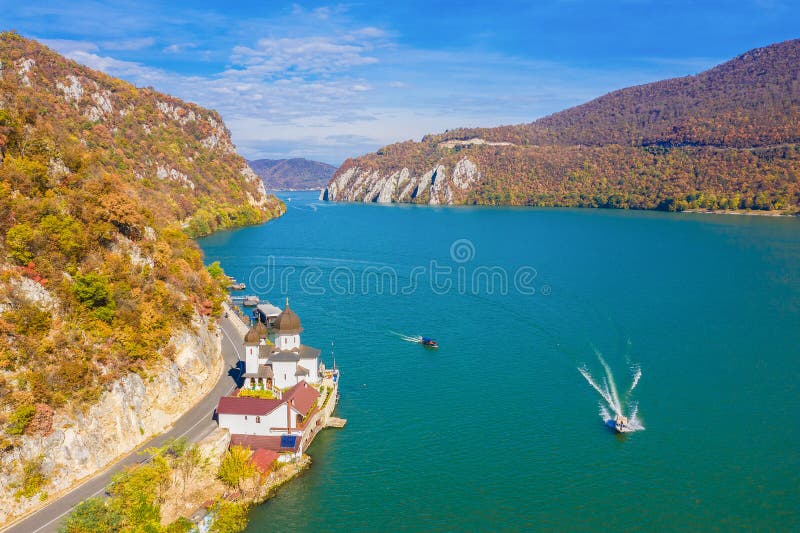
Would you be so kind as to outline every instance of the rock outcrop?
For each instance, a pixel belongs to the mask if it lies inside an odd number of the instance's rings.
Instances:
[[[41,459],[41,470],[48,481],[44,488],[47,493],[54,494],[67,489],[76,482],[102,469],[155,435],[167,429],[213,387],[221,373],[222,365],[219,336],[208,329],[207,321],[197,316],[193,325],[196,331],[183,331],[173,336],[172,344],[176,349],[175,356],[145,377],[132,373],[116,381],[98,402],[84,411],[69,413],[57,412],[47,435],[24,435],[19,445],[0,459],[0,524],[42,505],[40,499],[15,498],[13,487],[21,485],[22,464]]]
[[[411,202],[435,205],[449,205],[462,202],[470,188],[480,181],[481,175],[476,164],[464,157],[454,165],[451,172],[441,163],[420,174],[414,174],[406,167],[386,175],[379,171],[355,166],[335,175],[327,187],[321,192],[320,199],[328,201],[339,201],[387,204]]]
[[[425,136],[419,141],[404,141],[385,146],[374,152],[344,161],[320,197],[331,201],[408,202],[438,205],[457,204],[624,208],[678,211],[687,209],[800,211],[800,186],[796,177],[800,171],[800,38],[753,50],[699,74],[622,89],[529,123],[485,128],[459,128]]]

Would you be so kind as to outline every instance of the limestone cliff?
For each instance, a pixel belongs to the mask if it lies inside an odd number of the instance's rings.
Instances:
[[[437,204],[489,204],[678,210],[689,209],[749,209],[800,212],[800,186],[796,177],[800,171],[800,38],[750,51],[702,73],[618,90],[586,103],[525,124],[480,128],[462,128],[425,136],[419,142],[407,141],[385,146],[376,152],[344,161],[320,197],[331,201],[402,202]]]
[[[226,296],[227,277],[219,266],[205,267],[201,250],[191,238],[224,228],[263,222],[284,212],[283,202],[266,193],[262,182],[236,151],[221,116],[216,112],[148,88],[141,88],[68,60],[39,43],[10,31],[0,33],[0,520],[37,505],[39,500],[94,472],[172,422],[198,398],[219,374],[219,341],[207,328]]]
[[[41,470],[48,480],[43,489],[51,495],[69,487],[77,481],[93,474],[155,435],[167,429],[216,383],[221,373],[220,336],[209,331],[207,319],[196,316],[194,323],[195,331],[188,330],[175,334],[170,342],[176,349],[175,356],[152,369],[147,378],[131,373],[114,382],[96,403],[86,409],[69,412],[57,412],[52,423],[52,430],[46,435],[24,435],[13,451],[0,456],[0,524],[43,504],[39,498],[14,498],[15,488],[22,484],[22,465],[32,461],[41,461]]]
[[[481,174],[474,162],[465,157],[457,161],[450,170],[443,164],[438,164],[423,172],[413,174],[407,167],[390,172],[352,166],[334,177],[320,196],[320,200],[374,203],[413,202],[434,205],[451,205],[455,203],[464,203],[467,191],[481,180]]]

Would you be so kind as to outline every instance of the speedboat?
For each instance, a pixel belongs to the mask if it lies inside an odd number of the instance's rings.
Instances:
[[[616,415],[614,419],[608,419],[605,421],[605,425],[618,433],[625,433],[633,431],[633,430],[630,426],[627,418],[621,415]]]
[[[431,338],[427,337],[422,337],[422,338],[419,343],[426,347],[431,348],[437,348],[439,347],[437,341]]]

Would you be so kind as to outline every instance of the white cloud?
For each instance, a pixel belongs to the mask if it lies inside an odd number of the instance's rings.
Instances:
[[[117,40],[106,40],[101,43],[101,47],[106,50],[119,51],[135,51],[151,47],[155,42],[155,38],[151,37],[143,37],[145,38],[140,38]]]
[[[232,132],[234,141],[246,157],[301,155],[334,163],[390,143],[462,126],[487,126],[526,122],[617,88],[663,78],[665,71],[681,73],[689,64],[671,65],[652,58],[640,60],[638,68],[614,72],[572,67],[562,64],[470,50],[428,50],[404,46],[396,35],[382,28],[355,24],[342,14],[342,8],[307,10],[294,5],[291,18],[255,26],[261,32],[221,50],[217,43],[203,42],[203,50],[214,50],[220,66],[203,76],[182,74],[110,57],[106,41],[95,43],[87,41],[51,40],[46,43],[78,61],[141,86],[145,85],[219,111]],[[172,44],[163,43],[162,53],[175,55],[177,60],[201,58],[191,36],[174,35]],[[137,46],[150,47],[162,41],[131,40],[119,43],[119,50]]]
[[[244,66],[254,73],[282,73],[288,70],[301,73],[328,73],[345,71],[353,67],[377,63],[378,59],[368,54],[368,47],[364,45],[345,43],[336,38],[324,36],[299,38],[266,38],[258,40],[254,47],[238,46],[233,49],[232,61],[238,66]]]
[[[165,47],[163,50],[163,52],[171,54],[178,54],[190,49],[196,48],[197,44],[190,42],[185,43],[175,43]]]

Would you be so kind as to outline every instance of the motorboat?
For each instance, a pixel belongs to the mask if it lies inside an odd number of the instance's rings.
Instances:
[[[419,343],[426,347],[431,348],[438,348],[439,346],[436,340],[433,339],[428,337],[422,337]]]
[[[624,433],[631,432],[634,430],[630,427],[628,419],[624,416],[620,415],[616,415],[613,419],[608,419],[605,421],[605,425],[618,433]]]

